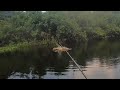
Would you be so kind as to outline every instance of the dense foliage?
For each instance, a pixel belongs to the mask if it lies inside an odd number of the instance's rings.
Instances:
[[[27,12],[19,11],[0,11],[0,46],[4,46],[10,44],[15,44],[19,43],[35,41],[39,42],[45,40],[53,41],[54,38],[57,39],[61,40],[63,42],[84,42],[90,40],[113,39],[111,40],[115,39],[119,40],[120,38],[120,12],[118,11],[74,11],[48,11],[44,13],[43,13],[40,11],[25,11]]]

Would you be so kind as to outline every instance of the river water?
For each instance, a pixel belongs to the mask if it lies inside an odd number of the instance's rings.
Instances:
[[[78,69],[75,64],[71,61],[70,57],[65,53],[63,53],[59,54],[52,51],[52,49],[46,49],[36,48],[38,49],[33,49],[32,52],[23,53],[6,56],[0,56],[0,79],[85,79],[82,74]],[[76,61],[78,63],[88,79],[120,79],[120,42],[118,41],[101,41],[97,42],[91,42],[83,44],[71,45],[72,44],[66,45],[71,48],[73,49],[69,52],[70,54]]]

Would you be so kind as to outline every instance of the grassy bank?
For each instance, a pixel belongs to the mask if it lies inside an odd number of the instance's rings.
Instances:
[[[43,41],[38,41],[26,42],[15,44],[10,44],[3,47],[0,47],[0,54],[7,54],[12,53],[23,52],[27,52],[31,50],[31,51],[36,48],[54,48],[52,47],[56,46],[56,41],[54,40],[49,41],[51,40],[41,40]]]

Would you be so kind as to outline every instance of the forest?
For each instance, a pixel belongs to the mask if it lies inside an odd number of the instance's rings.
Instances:
[[[20,48],[29,47],[34,45],[41,46],[55,46],[56,42],[56,40],[61,42],[64,43],[82,43],[87,42],[93,40],[120,40],[120,11],[47,11],[43,13],[42,11],[0,11],[0,53],[12,51],[18,50],[16,49]]]

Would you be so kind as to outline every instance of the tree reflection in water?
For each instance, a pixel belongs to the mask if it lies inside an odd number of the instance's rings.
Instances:
[[[4,78],[13,79],[77,79],[81,78],[84,79],[84,78],[80,72],[74,64],[67,55],[66,53],[61,53],[61,55],[59,55],[56,53],[52,52],[52,50],[51,49],[47,49],[39,48],[28,52],[18,53],[11,55],[4,56],[0,56],[0,79],[6,79]],[[71,56],[74,58],[84,71],[88,78],[120,78],[119,73],[120,75],[119,67],[120,69],[120,58],[119,60],[120,54],[120,42],[98,41],[100,42],[89,43],[77,45],[75,45],[71,46],[69,45],[67,46],[72,48],[72,51],[70,51]]]

